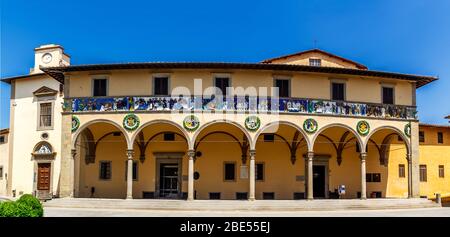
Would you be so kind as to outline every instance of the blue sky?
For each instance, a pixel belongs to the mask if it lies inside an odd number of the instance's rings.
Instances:
[[[262,0],[246,1],[239,0],[143,1],[82,1],[49,1],[1,0],[0,66],[0,77],[6,77],[27,74],[34,63],[33,49],[40,44],[54,43],[61,44],[71,56],[71,64],[87,64],[121,62],[164,61],[202,61],[257,62],[264,59],[312,48],[315,40],[319,48],[367,65],[370,69],[406,73],[439,76],[440,80],[417,90],[418,109],[421,122],[445,124],[444,116],[450,113],[450,1],[444,0],[404,0],[353,1],[297,0],[275,1]],[[0,128],[9,127],[9,86],[1,82],[0,93]]]

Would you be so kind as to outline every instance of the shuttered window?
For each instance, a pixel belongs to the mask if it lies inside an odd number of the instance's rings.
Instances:
[[[40,103],[39,106],[39,126],[41,129],[48,128],[52,127],[52,103],[50,102],[48,103]]]

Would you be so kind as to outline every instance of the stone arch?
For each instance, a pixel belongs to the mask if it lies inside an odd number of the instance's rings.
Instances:
[[[376,128],[373,130],[367,135],[366,142],[364,145],[365,148],[368,144],[373,135],[378,131],[385,129],[387,130],[391,130],[401,137],[407,149],[407,154],[411,154],[411,144],[407,141],[410,141],[410,138],[409,138],[399,129],[393,126],[387,125],[383,126],[381,126]]]
[[[130,140],[131,142],[131,148],[129,149],[133,149],[133,145],[136,139],[136,138],[143,129],[154,124],[159,124],[163,123],[164,124],[168,124],[173,126],[179,130],[185,138],[189,148],[190,150],[192,146],[193,147],[189,138],[189,135],[183,127],[178,124],[172,121],[168,120],[159,119],[157,120],[152,120],[147,122],[143,124],[135,131]]]
[[[354,135],[357,140],[360,147],[360,151],[365,151],[365,144],[362,139],[361,137],[354,129],[347,125],[339,123],[331,123],[333,124],[329,124],[319,129],[313,136],[311,140],[310,152],[313,152],[313,148],[316,140],[319,135],[324,131],[329,128],[336,127],[340,127],[345,129],[349,131]]]
[[[126,140],[127,146],[128,149],[132,149],[132,144],[130,141],[130,139],[127,132],[123,127],[119,125],[115,122],[110,120],[104,119],[94,119],[96,120],[92,120],[84,124],[72,135],[71,148],[73,151],[75,148],[77,140],[82,132],[91,125],[98,123],[106,123],[112,125],[118,129],[124,136]]]
[[[255,135],[255,139],[254,140],[251,144],[251,149],[255,149],[258,137],[266,130],[271,127],[277,124],[279,124],[289,126],[295,129],[300,132],[305,140],[306,141],[308,150],[310,150],[311,143],[310,142],[306,133],[301,127],[294,123],[287,121],[274,121],[276,122],[272,122],[265,125],[261,128],[258,131]]]
[[[230,124],[236,127],[243,132],[243,133],[246,137],[250,145],[251,143],[252,145],[252,139],[250,135],[246,129],[241,125],[238,123],[234,121],[224,119],[220,119],[218,120],[214,120],[207,123],[200,127],[194,134],[192,138],[191,143],[190,149],[193,149],[197,138],[202,131],[208,127],[212,125],[217,124],[223,123]]]

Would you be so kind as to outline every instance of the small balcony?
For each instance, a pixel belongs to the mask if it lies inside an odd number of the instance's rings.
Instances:
[[[63,108],[64,112],[70,113],[115,112],[128,112],[132,111],[141,112],[175,112],[179,111],[206,112],[219,112],[256,113],[304,114],[358,117],[407,120],[417,120],[417,112],[415,106],[392,105],[384,104],[353,102],[298,98],[242,97],[237,96],[220,98],[205,98],[201,96],[192,96],[188,97],[178,96],[165,96],[133,97],[129,97],[96,97],[68,98],[64,100]]]

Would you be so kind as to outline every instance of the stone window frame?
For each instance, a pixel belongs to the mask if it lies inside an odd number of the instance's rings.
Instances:
[[[399,164],[399,176],[397,177],[402,178],[406,178],[406,168],[405,164]]]
[[[320,67],[322,66],[322,59],[320,58],[314,57],[310,57],[308,62],[310,63],[308,64],[309,66]],[[320,63],[317,65],[312,65],[314,64],[313,62],[315,61]]]
[[[108,97],[110,93],[109,94],[110,84],[110,80],[109,75],[92,75],[91,78],[91,93],[92,97],[98,98],[99,97]],[[94,81],[96,80],[106,80],[106,91],[105,96],[94,96]]]
[[[343,100],[337,100],[340,101],[346,101],[347,99],[347,79],[342,79],[330,78],[330,100],[333,100],[334,102],[333,95],[333,84],[342,84],[344,85]]]
[[[445,178],[445,166],[443,165],[438,165],[438,177],[441,178]]]
[[[9,141],[7,140],[8,136],[5,134],[1,135],[0,136],[1,138],[2,136],[3,140],[4,141],[0,141],[0,144],[5,144]]]
[[[425,136],[425,131],[419,131],[419,143],[424,143],[426,141]],[[423,136],[420,135],[422,134]],[[423,139],[420,138],[422,137]]]
[[[224,161],[223,164],[223,182],[237,182],[237,166],[235,161]],[[228,164],[233,164],[234,166],[234,176],[232,180],[230,179],[226,179],[226,165]]]
[[[170,96],[171,94],[171,74],[169,73],[153,73],[151,76],[151,84],[152,86],[151,91],[153,96]],[[167,94],[162,94],[156,95],[155,90],[155,79],[158,78],[167,78]]]
[[[276,83],[278,79],[279,80],[283,80],[288,81],[288,96],[286,97],[281,97],[278,92],[278,97],[281,98],[288,98],[292,97],[292,76],[288,75],[273,75],[273,86],[274,88],[278,88]]]
[[[396,83],[392,83],[380,82],[381,88],[380,92],[381,98],[381,99],[380,103],[383,104],[384,100],[384,91],[383,93],[384,88],[391,88],[393,91],[392,100],[393,98],[392,104],[386,104],[389,105],[396,105]]]
[[[99,168],[98,169],[99,173],[98,177],[100,181],[111,181],[112,179],[112,161],[110,160],[102,160],[97,164],[99,164]],[[109,173],[109,178],[102,178],[101,173],[102,163],[109,163],[110,172]]]
[[[2,165],[0,165],[0,180],[3,180],[3,178],[4,166]]]
[[[438,131],[437,134],[437,144],[444,144],[444,133],[440,131]]]
[[[51,97],[40,97],[42,98],[38,98],[37,107],[37,131],[53,130],[54,128],[55,121],[54,110],[54,97],[50,98]],[[45,103],[50,103],[51,111],[51,125],[49,126],[41,126],[40,122],[41,112],[41,104],[47,104]]]
[[[214,88],[214,92],[217,93],[217,90],[221,88],[216,87],[216,82],[218,78],[227,78],[229,83],[228,82],[228,86],[226,90],[230,90],[228,88],[233,87],[233,80],[231,74],[232,73],[221,73],[215,72],[214,74],[213,72],[212,83],[212,87]],[[222,90],[222,97],[225,98],[229,96],[233,96],[237,94],[232,95],[227,92],[229,91],[225,91],[225,95]],[[236,93],[236,91],[233,92]]]
[[[427,182],[427,165],[421,164],[419,166],[419,181],[422,182]],[[422,173],[423,172],[425,173]]]

